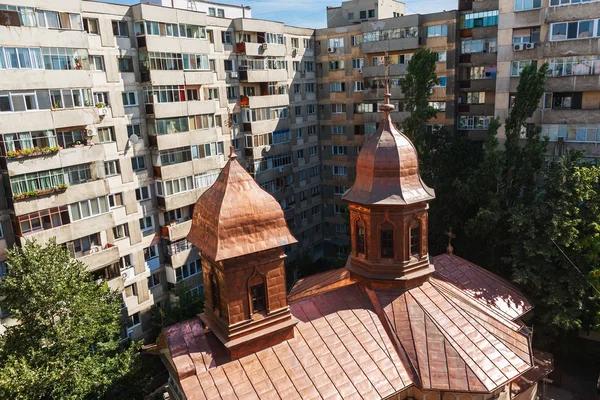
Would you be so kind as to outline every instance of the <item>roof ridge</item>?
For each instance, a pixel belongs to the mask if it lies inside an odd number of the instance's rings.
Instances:
[[[425,315],[426,315],[424,311],[418,302],[409,290],[406,294],[406,303],[409,322],[409,326],[411,330],[411,336],[413,339],[413,343],[415,348],[416,359],[419,366],[419,375],[421,378],[421,383],[424,387],[423,380],[421,369],[421,362],[419,359],[419,355],[417,349],[417,345],[415,339],[415,333],[413,330],[413,324],[411,320],[411,315],[409,305],[408,306],[409,300],[409,295],[413,302],[420,308],[423,313],[423,320],[424,326],[425,324]],[[429,387],[431,387],[431,377],[429,374]],[[427,356],[427,360],[429,360],[429,355],[426,351]],[[426,326],[422,327],[425,329]],[[425,338],[426,341],[426,335]],[[429,372],[429,367],[428,370]]]

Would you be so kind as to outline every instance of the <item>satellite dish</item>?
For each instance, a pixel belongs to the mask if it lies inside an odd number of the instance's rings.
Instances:
[[[128,139],[131,143],[135,145],[136,144],[139,142],[139,138],[136,134],[132,134]]]

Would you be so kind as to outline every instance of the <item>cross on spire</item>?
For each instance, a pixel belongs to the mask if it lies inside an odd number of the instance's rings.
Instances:
[[[449,227],[449,230],[445,232],[445,234],[448,238],[448,244],[447,249],[446,249],[448,254],[453,254],[453,248],[451,244],[451,240],[454,238],[456,238],[456,236],[452,231],[452,227]]]

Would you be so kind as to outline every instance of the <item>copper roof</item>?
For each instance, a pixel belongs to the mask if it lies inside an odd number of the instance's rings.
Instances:
[[[295,243],[297,242],[290,232],[280,205],[270,194],[263,190],[238,162],[233,151],[230,158],[213,185],[200,196],[194,208],[191,230],[187,237],[204,255],[215,261],[219,261]]]
[[[453,284],[460,287],[465,293],[500,312],[506,318],[514,320],[522,316],[533,308],[532,304],[528,300],[520,291],[511,284],[494,274],[453,254],[443,254],[435,257],[435,262],[436,276]]]
[[[344,200],[361,204],[382,205],[394,205],[411,204],[435,199],[434,191],[423,183],[418,170],[418,157],[416,149],[410,140],[402,133],[397,130],[392,122],[389,112],[395,108],[389,102],[390,93],[386,93],[386,103],[379,108],[384,112],[384,116],[376,132],[364,144],[357,159],[356,176],[354,184],[343,196]]]
[[[530,337],[522,333],[521,326],[509,319],[497,302],[482,301],[471,294],[476,282],[484,282],[486,287],[505,287],[505,283],[490,273],[486,281],[472,279],[469,289],[441,275],[433,276],[423,285],[404,291],[371,291],[353,280],[343,268],[300,281],[290,294],[299,299],[290,303],[291,314],[298,320],[294,338],[235,361],[221,363],[211,341],[212,334],[193,334],[201,329],[198,319],[171,327],[167,332],[167,341],[172,355],[176,354],[180,381],[188,398],[199,399],[236,399],[307,398],[380,399],[388,397],[413,385],[426,390],[441,390],[473,392],[492,392],[508,382],[524,377],[534,366],[530,345]],[[436,257],[444,262],[447,272],[462,266],[463,260],[453,255]]]

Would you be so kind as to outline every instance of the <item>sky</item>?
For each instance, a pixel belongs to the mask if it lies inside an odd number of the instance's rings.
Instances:
[[[210,0],[212,1],[227,4],[251,6],[253,18],[279,21],[289,25],[302,27],[319,28],[326,27],[326,14],[325,10],[327,6],[340,6],[341,1],[321,0]],[[456,9],[458,0],[405,0],[407,14],[416,13],[430,13]],[[139,0],[105,0],[112,3],[117,3],[130,5],[139,3]]]

